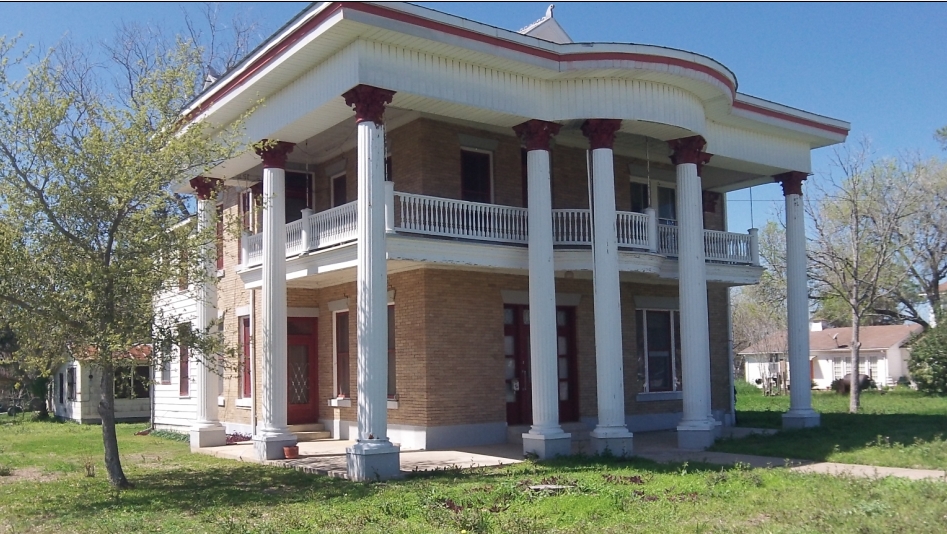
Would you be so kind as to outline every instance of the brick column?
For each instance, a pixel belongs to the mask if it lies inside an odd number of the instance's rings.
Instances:
[[[514,131],[525,143],[527,152],[528,243],[530,330],[530,379],[533,423],[528,433],[523,434],[524,453],[535,454],[541,459],[571,454],[571,435],[564,432],[559,423],[558,363],[551,199],[549,144],[552,137],[559,132],[560,125],[538,120],[531,120],[514,127]]]
[[[391,102],[394,92],[366,85],[359,85],[344,94],[346,104],[354,107],[356,114],[358,148],[357,249],[357,272],[356,281],[357,303],[357,408],[358,438],[356,444],[347,449],[347,466],[349,479],[360,481],[391,478],[400,474],[400,449],[389,441],[387,434],[387,280],[385,214],[386,208],[384,183],[385,159],[383,114],[386,104]]]
[[[262,140],[256,152],[263,158],[263,193],[262,326],[261,420],[253,439],[256,452],[260,459],[284,459],[282,447],[296,444],[296,436],[289,431],[287,424],[288,394],[287,341],[286,253],[285,242],[285,165],[287,156],[295,146],[291,143]]]
[[[810,364],[809,355],[809,321],[806,246],[804,212],[802,200],[802,182],[807,178],[807,174],[802,172],[787,172],[773,177],[782,185],[785,201],[786,212],[787,304],[788,338],[788,356],[790,371],[790,410],[783,415],[783,428],[802,428],[820,426],[820,414],[812,409]]]
[[[669,141],[673,154],[671,158],[676,167],[679,246],[679,277],[682,368],[683,418],[677,428],[679,447],[687,449],[703,449],[713,444],[716,425],[711,413],[709,334],[701,181],[699,176],[701,167],[710,160],[711,155],[702,151],[706,143],[702,137],[695,136]]]
[[[197,417],[190,431],[190,444],[192,449],[224,445],[226,441],[225,431],[218,418],[216,358],[220,356],[202,354],[199,359],[195,385],[196,385]],[[213,239],[200,244],[199,254],[203,265],[203,279],[199,282],[196,306],[197,327],[207,333],[217,318],[216,258],[216,244]],[[216,194],[221,181],[213,178],[198,177],[191,180],[190,184],[197,194],[197,220],[199,237],[203,238],[213,234],[216,226]]]
[[[592,450],[600,454],[607,450],[614,455],[625,456],[633,453],[633,435],[626,427],[625,408],[621,311],[617,238],[613,142],[622,121],[610,119],[591,119],[582,124],[582,132],[589,139],[592,159],[593,278],[598,416],[598,422],[591,434]]]

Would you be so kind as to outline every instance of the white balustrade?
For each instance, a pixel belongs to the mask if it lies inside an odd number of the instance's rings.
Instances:
[[[552,209],[553,219],[553,239],[555,244],[565,244],[590,245],[592,240],[592,227],[590,214],[590,210],[580,209]]]
[[[707,261],[747,264],[753,264],[754,260],[751,256],[751,234],[742,234],[710,230],[704,230],[705,256]]]
[[[622,246],[646,249],[649,249],[649,216],[643,213],[625,212],[617,212],[617,240],[618,246]]]
[[[308,228],[309,242],[306,250],[314,250],[339,244],[356,239],[357,235],[357,229],[356,224],[357,218],[356,202],[354,201],[337,207],[311,215],[308,219]]]
[[[523,208],[471,202],[396,192],[394,229],[400,232],[461,238],[482,241],[527,244],[527,210]],[[314,214],[286,225],[286,255],[291,256],[356,240],[356,204],[350,203]],[[617,212],[617,242],[619,246],[648,250],[653,235],[657,233],[657,253],[673,257],[678,256],[678,227],[658,223],[655,233],[648,213]],[[713,262],[758,265],[757,250],[752,232],[745,234],[705,230],[704,235],[706,261]],[[552,209],[554,244],[559,245],[591,245],[591,211],[582,209]],[[243,237],[248,268],[262,264],[262,233]]]
[[[295,255],[305,251],[303,240],[303,226],[305,221],[300,219],[287,224],[285,225],[286,235],[285,240],[287,255]]]
[[[527,209],[521,208],[456,200],[405,193],[397,193],[397,205],[400,210],[400,220],[395,222],[395,226],[399,231],[497,242],[527,243]]]

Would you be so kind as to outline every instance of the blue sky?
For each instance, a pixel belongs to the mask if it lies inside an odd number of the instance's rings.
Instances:
[[[932,136],[935,129],[947,125],[947,30],[947,3],[587,3],[557,2],[555,17],[575,41],[629,42],[673,47],[703,54],[723,63],[736,74],[741,92],[853,123],[850,140],[869,139],[879,157],[914,151],[929,156],[944,156]],[[50,46],[66,33],[80,39],[101,39],[110,36],[119,21],[145,21],[181,28],[183,3],[0,3],[0,35],[23,33],[24,42]],[[543,16],[548,3],[503,3],[419,2],[426,7],[515,31]],[[224,21],[229,13],[240,12],[259,21],[262,32],[267,36],[308,4],[304,2],[221,4]],[[773,215],[773,206],[783,199],[778,185],[754,187],[754,225],[759,227]],[[750,227],[748,191],[729,194],[730,229],[740,232]],[[814,180],[829,169],[830,151],[826,148],[813,153]]]

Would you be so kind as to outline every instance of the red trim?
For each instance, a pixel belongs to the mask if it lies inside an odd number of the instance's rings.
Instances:
[[[770,117],[811,127],[824,130],[841,135],[847,135],[850,130],[817,122],[812,120],[790,115],[744,102],[734,101],[733,106],[734,108],[752,112]]]
[[[632,61],[682,67],[709,75],[724,84],[730,91],[734,107],[847,136],[848,130],[802,118],[736,101],[736,86],[732,80],[712,67],[678,58],[648,54],[625,52],[587,52],[563,54],[540,49],[487,35],[372,4],[348,3],[337,2],[327,6],[324,10],[294,31],[257,59],[241,74],[216,90],[214,94],[188,114],[188,120],[204,112],[258,72],[271,61],[300,40],[308,33],[345,8],[390,19],[522,53],[540,58],[558,62],[615,60]]]

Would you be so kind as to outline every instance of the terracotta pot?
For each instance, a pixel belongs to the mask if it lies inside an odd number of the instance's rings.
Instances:
[[[298,446],[283,446],[284,455],[286,459],[299,459],[299,450]]]

